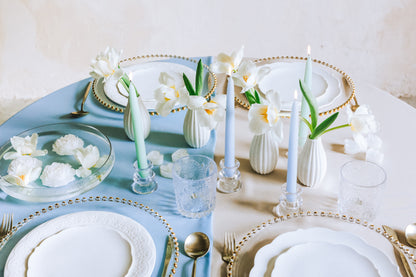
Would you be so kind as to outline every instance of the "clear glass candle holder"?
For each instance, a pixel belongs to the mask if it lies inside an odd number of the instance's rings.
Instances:
[[[273,214],[280,217],[295,213],[300,214],[298,213],[302,212],[303,204],[302,192],[302,188],[297,184],[295,193],[291,193],[287,191],[287,184],[283,184],[285,185],[282,185],[282,194],[281,194],[279,203],[273,210]]]
[[[157,183],[155,179],[155,174],[153,170],[153,166],[151,162],[149,160],[148,162],[148,166],[145,168],[139,168],[136,160],[133,165],[135,169],[135,171],[133,177],[133,184],[132,182],[131,188],[134,193],[141,194],[148,194],[154,192],[157,188],[158,187]]]
[[[242,185],[241,180],[241,175],[239,169],[240,164],[238,160],[235,160],[234,165],[235,166],[229,167],[225,166],[225,162],[223,158],[219,164],[221,169],[218,174],[218,180],[217,187],[218,191],[225,193],[231,193],[236,192],[240,190]]]

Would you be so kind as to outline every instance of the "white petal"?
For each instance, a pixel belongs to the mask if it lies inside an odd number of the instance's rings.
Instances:
[[[161,116],[165,116],[169,115],[172,110],[176,104],[176,100],[171,100],[163,102],[158,102],[156,105],[155,109],[157,113]]]
[[[372,162],[379,164],[381,164],[384,158],[384,155],[380,150],[372,148],[369,148],[366,153],[366,160]]]
[[[154,166],[158,166],[162,164],[163,164],[164,159],[164,155],[162,154],[158,151],[152,151],[147,154],[147,158]]]
[[[42,174],[40,177],[41,181],[42,179],[42,184],[49,187],[59,187],[64,186],[75,180],[75,170],[69,164],[65,163],[64,163],[55,162],[50,165],[47,165],[44,169]]]
[[[358,145],[354,140],[350,139],[345,139],[344,142],[344,152],[347,154],[353,154],[360,153],[361,151],[360,147]]]
[[[79,167],[75,172],[76,176],[80,178],[84,178],[90,176],[92,174],[91,170],[81,167]]]
[[[174,162],[183,157],[189,156],[189,154],[187,150],[185,149],[179,149],[175,151],[172,155],[172,161]]]
[[[3,158],[6,160],[10,160],[15,159],[23,156],[17,152],[11,151],[12,152],[8,152],[4,154]]]
[[[232,70],[232,65],[228,63],[217,62],[212,64],[211,63],[210,69],[215,73],[220,73],[231,74]]]
[[[267,117],[264,116],[267,115],[267,109],[268,109],[267,105],[261,104],[252,104],[250,108],[248,115],[249,123],[249,128],[252,133],[257,134],[262,134],[266,132],[271,129],[270,128],[269,124],[267,121]]]
[[[8,175],[10,175],[21,179],[25,186],[34,181],[39,177],[41,171],[42,163],[41,161],[35,158],[28,156],[24,156],[13,160],[10,164],[8,168]]]
[[[204,97],[200,96],[189,96],[187,104],[188,108],[192,110],[202,107],[206,101],[206,99]]]
[[[244,46],[243,44],[237,52],[233,52],[231,56],[233,58],[234,64],[234,70],[238,70],[240,64],[244,56]]]
[[[48,151],[46,150],[36,150],[30,155],[33,157],[39,156],[43,156],[47,155]]]
[[[269,74],[271,70],[270,67],[262,66],[264,67],[261,67],[258,71],[256,80],[257,78],[257,83],[261,82],[261,81],[265,76]]]
[[[283,139],[284,134],[283,131],[283,127],[282,120],[279,119],[277,123],[272,127],[273,133],[275,136],[275,140],[276,138],[277,143],[281,143],[281,142]]]
[[[78,137],[72,134],[69,134],[62,137],[58,138],[52,146],[52,150],[58,154],[59,155],[73,155],[76,149],[81,148],[83,147],[84,143],[84,141]]]
[[[162,177],[168,178],[172,178],[172,175],[173,163],[168,163],[166,164],[162,164],[160,167],[160,173]]]
[[[83,167],[88,169],[94,166],[98,161],[100,157],[98,148],[97,147],[92,145],[89,145],[85,148],[80,148],[75,150],[74,155],[77,160],[81,165]]]

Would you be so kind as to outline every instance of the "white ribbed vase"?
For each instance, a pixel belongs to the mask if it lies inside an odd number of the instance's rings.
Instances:
[[[188,109],[184,119],[183,128],[184,137],[189,146],[195,148],[199,148],[205,146],[208,142],[210,138],[211,131],[208,127],[200,126],[196,110],[190,110]]]
[[[140,113],[142,119],[142,123],[143,131],[144,138],[147,138],[150,133],[150,116],[147,109],[143,103],[140,96],[139,98],[138,96],[138,101]],[[123,120],[124,128],[126,134],[130,140],[134,141],[134,135],[133,124],[131,118],[131,116],[130,101],[128,101],[127,105],[124,111],[124,116]]]
[[[275,168],[278,160],[278,152],[279,154],[278,145],[271,131],[265,133],[260,135],[255,135],[252,140],[250,147],[249,157],[250,165],[254,171],[260,174],[268,174],[272,172]]]
[[[322,181],[325,176],[327,169],[327,159],[326,155],[325,150],[322,143],[321,137],[317,137],[319,138],[313,139],[307,138],[306,142],[303,147],[299,155],[298,160],[298,178],[300,182],[304,185],[309,187],[313,187],[317,185]]]

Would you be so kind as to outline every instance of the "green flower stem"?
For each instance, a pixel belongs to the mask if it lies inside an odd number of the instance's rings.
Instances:
[[[338,126],[325,130],[321,135],[325,134],[327,132],[334,130],[343,128],[351,126],[350,124],[345,124]]]
[[[130,80],[129,79],[126,74],[123,74],[123,75],[120,79],[121,82],[120,82],[128,93],[129,93]],[[137,97],[140,97],[140,94],[139,94],[137,89],[134,84],[133,82],[133,86],[135,90]]]

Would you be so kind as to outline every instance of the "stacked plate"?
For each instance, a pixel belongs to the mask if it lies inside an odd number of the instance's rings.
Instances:
[[[319,277],[332,276],[400,276],[397,266],[392,263],[389,258],[378,249],[368,244],[358,237],[350,233],[317,227],[318,228],[301,229],[292,232],[288,232],[278,236],[270,243],[259,249],[254,259],[254,265],[249,274],[250,277],[265,276],[279,277],[282,276],[315,276]]]
[[[150,234],[142,225],[130,218],[116,213],[100,211],[85,211],[61,216],[51,220],[35,228],[21,239],[13,249],[7,260],[4,273],[4,277],[69,276],[151,276],[155,264],[156,250],[154,242]]]

